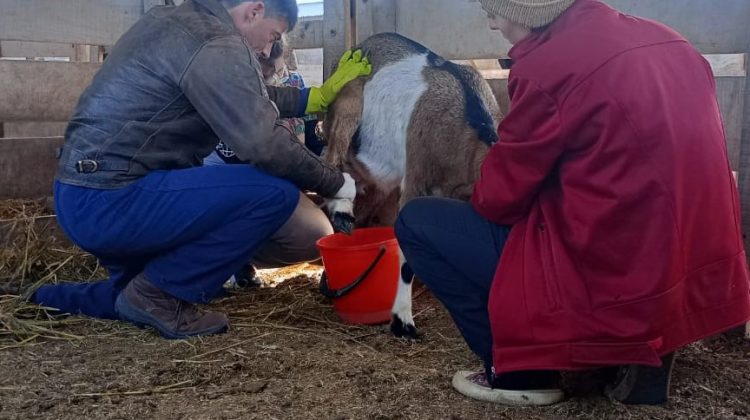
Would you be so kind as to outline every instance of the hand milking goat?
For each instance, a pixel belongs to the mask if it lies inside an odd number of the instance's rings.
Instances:
[[[470,198],[474,182],[478,178],[480,165],[490,146],[497,141],[496,129],[500,114],[497,102],[488,84],[475,69],[447,61],[416,42],[396,34],[384,33],[368,38],[359,46],[367,55],[374,69],[371,77],[358,79],[346,86],[329,109],[323,125],[323,134],[327,142],[326,160],[354,176],[358,188],[353,214],[334,216],[334,224],[339,230],[350,231],[353,226],[393,225],[400,207],[413,197],[436,196],[465,200]],[[411,286],[413,274],[401,253],[401,274],[397,296],[393,305],[391,331],[398,336],[417,337],[411,309]]]

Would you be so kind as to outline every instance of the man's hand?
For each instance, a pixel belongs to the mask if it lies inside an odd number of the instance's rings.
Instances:
[[[367,58],[363,57],[362,50],[353,51],[347,50],[341,58],[335,72],[325,81],[321,87],[313,87],[310,89],[306,111],[307,115],[326,111],[328,106],[333,102],[340,91],[347,83],[361,76],[366,76],[370,75],[372,71],[372,67]]]
[[[347,173],[343,173],[344,179],[344,183],[337,193],[327,201],[326,206],[335,232],[343,232],[350,235],[353,231],[355,219],[353,213],[353,202],[356,195],[356,185],[354,179]]]

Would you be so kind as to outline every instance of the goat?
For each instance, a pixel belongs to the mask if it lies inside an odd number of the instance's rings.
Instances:
[[[422,196],[439,196],[467,201],[471,196],[473,185],[479,175],[480,165],[491,145],[497,141],[496,127],[500,116],[499,106],[488,84],[475,69],[449,62],[416,42],[395,33],[383,33],[372,36],[359,45],[374,67],[369,78],[361,78],[347,84],[329,109],[322,125],[322,133],[327,144],[324,158],[330,163],[351,174],[357,183],[357,193],[352,214],[348,215],[355,227],[394,225],[399,210],[409,199]],[[391,330],[396,336],[417,337],[411,310],[411,287],[413,275],[401,252],[401,273],[397,295],[393,305]],[[334,217],[335,225],[341,230],[351,230],[349,226]]]

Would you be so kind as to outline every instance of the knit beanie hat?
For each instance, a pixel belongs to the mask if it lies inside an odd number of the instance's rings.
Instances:
[[[503,17],[510,21],[532,29],[544,26],[550,23],[564,12],[568,8],[573,4],[575,0],[479,0],[486,11],[494,15]]]

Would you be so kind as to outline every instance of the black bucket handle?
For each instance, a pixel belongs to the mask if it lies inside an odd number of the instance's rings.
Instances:
[[[325,271],[322,274],[320,282],[320,293],[327,298],[340,298],[348,294],[366,279],[372,270],[373,270],[384,255],[386,251],[386,247],[382,245],[377,255],[373,261],[364,271],[361,275],[357,277],[354,281],[340,289],[329,289],[328,284],[327,275]]]

